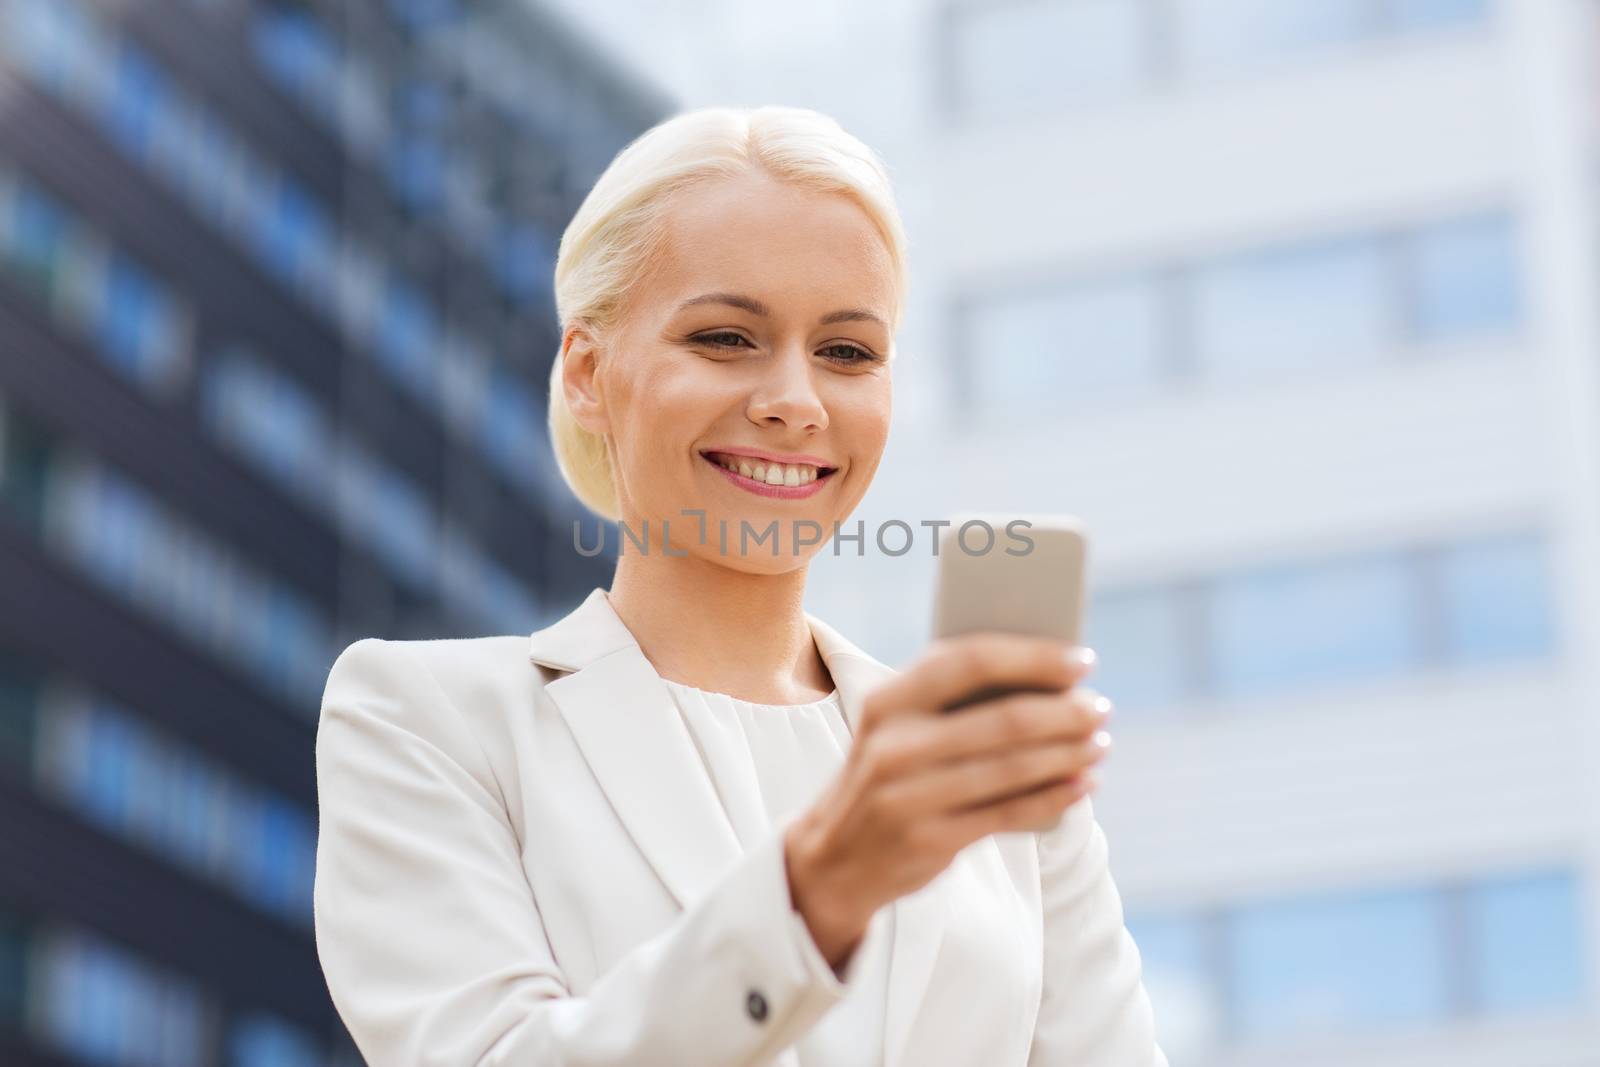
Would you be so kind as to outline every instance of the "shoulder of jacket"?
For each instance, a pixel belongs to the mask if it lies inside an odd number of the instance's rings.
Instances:
[[[352,679],[369,684],[383,680],[407,677],[416,680],[419,672],[448,692],[456,681],[528,670],[525,635],[495,635],[486,637],[408,639],[365,637],[352,641],[339,653],[330,669],[329,686]]]

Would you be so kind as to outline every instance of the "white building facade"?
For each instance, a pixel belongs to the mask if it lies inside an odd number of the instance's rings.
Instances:
[[[1093,535],[1089,641],[1102,655],[1093,684],[1116,701],[1113,750],[1096,803],[1169,1054],[1185,1066],[1564,1067],[1600,1063],[1600,630],[1600,411],[1595,129],[1600,21],[1591,0],[906,0],[865,10],[824,3],[783,18],[725,3],[677,9],[634,53],[693,104],[786,102],[824,108],[884,153],[895,173],[912,237],[912,310],[900,340],[895,438],[865,506],[866,557],[819,560],[811,606],[889,661],[904,661],[926,641],[933,562],[926,521],[963,510],[1070,511]],[[892,518],[917,532],[910,552],[887,559],[871,535]]]

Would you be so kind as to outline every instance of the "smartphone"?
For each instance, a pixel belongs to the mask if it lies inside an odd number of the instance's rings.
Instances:
[[[984,629],[1052,637],[1074,645],[1081,644],[1087,597],[1087,534],[1080,518],[1062,514],[967,513],[953,517],[940,531],[932,636],[942,638]],[[949,712],[1017,690],[984,686],[943,709]],[[1040,833],[1057,827],[1060,816],[1032,829]]]

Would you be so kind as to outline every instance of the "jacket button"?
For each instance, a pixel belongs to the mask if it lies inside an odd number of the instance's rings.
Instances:
[[[752,990],[748,993],[746,1004],[748,1014],[756,1021],[762,1021],[766,1018],[768,1010],[766,999],[759,991]]]

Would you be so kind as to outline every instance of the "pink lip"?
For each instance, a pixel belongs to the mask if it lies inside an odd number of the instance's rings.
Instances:
[[[804,499],[820,491],[835,471],[819,472],[817,479],[805,485],[791,487],[770,485],[727,469],[703,454],[702,459],[737,486],[757,495],[780,499]],[[745,452],[727,454],[754,455]]]

